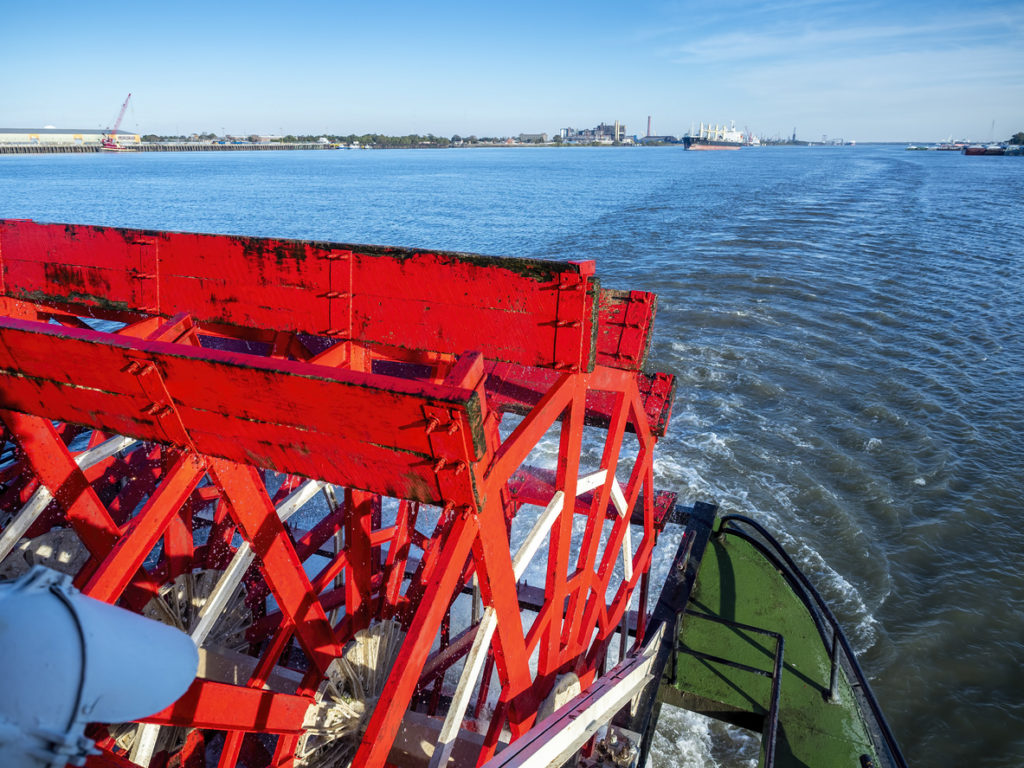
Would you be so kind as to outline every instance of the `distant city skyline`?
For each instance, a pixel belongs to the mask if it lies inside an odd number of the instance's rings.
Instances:
[[[600,1],[586,4],[532,3],[429,9],[400,0],[385,7],[311,1],[294,10],[258,1],[229,7],[187,1],[165,9],[145,4],[119,14],[57,0],[41,21],[38,8],[22,4],[6,9],[0,36],[0,61],[8,72],[0,105],[0,126],[13,127],[105,128],[111,125],[127,92],[134,94],[123,128],[155,134],[410,134],[511,136],[621,121],[631,134],[644,136],[650,114],[653,134],[681,135],[697,122],[729,123],[759,135],[820,139],[821,135],[858,141],[968,139],[1004,139],[1024,126],[1024,4],[1007,0],[974,3],[969,9],[949,1],[884,3],[795,0],[761,3],[725,0],[712,5],[666,0],[628,5]]]

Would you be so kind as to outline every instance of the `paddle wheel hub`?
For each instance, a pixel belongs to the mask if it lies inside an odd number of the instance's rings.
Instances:
[[[0,465],[0,573],[12,578],[38,562],[68,573],[83,594],[139,612],[188,633],[200,651],[198,676],[178,702],[135,723],[95,723],[88,732],[102,752],[87,765],[116,767],[482,765],[534,727],[543,703],[598,689],[629,644],[637,649],[644,639],[652,552],[675,496],[653,488],[653,450],[670,419],[673,377],[644,372],[656,302],[653,294],[602,289],[591,261],[564,263],[329,243],[150,231],[0,220],[0,410],[5,442]]]

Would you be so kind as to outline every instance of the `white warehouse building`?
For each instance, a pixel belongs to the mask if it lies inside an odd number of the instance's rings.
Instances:
[[[110,131],[99,129],[65,129],[48,127],[24,129],[20,128],[0,128],[0,145],[8,144],[19,145],[98,145]],[[141,138],[139,134],[119,130],[117,137],[118,143],[129,146],[141,143]]]

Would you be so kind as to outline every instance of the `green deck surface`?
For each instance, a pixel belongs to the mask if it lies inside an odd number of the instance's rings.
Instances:
[[[826,700],[831,668],[828,651],[824,646],[809,612],[779,572],[750,544],[735,536],[715,536],[706,550],[689,610],[776,632],[785,638],[775,764],[778,768],[862,768],[861,755],[868,755],[875,765],[879,764],[846,675],[840,672],[837,699],[833,703]],[[663,702],[761,731],[770,702],[771,678],[679,652],[676,685],[663,684],[658,696]],[[774,665],[775,639],[686,614],[679,633],[679,646],[771,673]]]

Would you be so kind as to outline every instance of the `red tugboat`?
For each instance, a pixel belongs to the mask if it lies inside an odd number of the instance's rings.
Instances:
[[[979,156],[1001,156],[1005,154],[1007,148],[1003,145],[994,143],[985,145],[970,145],[963,147],[962,151],[964,155]]]
[[[122,105],[119,113],[113,127],[108,134],[104,136],[101,142],[101,150],[112,152],[126,152],[133,151],[130,147],[126,147],[118,142],[118,132],[123,119],[132,93],[129,93]]]

